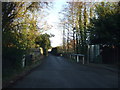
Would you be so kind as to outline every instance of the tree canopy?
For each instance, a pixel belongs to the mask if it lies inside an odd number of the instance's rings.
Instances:
[[[47,14],[43,14],[45,13],[41,11],[43,8],[43,6],[45,10],[45,6],[47,9],[48,3],[44,2],[2,2],[2,41],[3,59],[3,66],[7,66],[9,67],[13,66],[17,67],[21,67],[21,66],[23,55],[28,54],[31,48],[35,48],[36,47],[36,43],[35,41],[37,36],[41,34],[41,27],[38,28],[38,22],[37,17],[38,19],[38,12],[41,13],[43,16],[42,16],[39,15],[39,17],[42,17],[45,15]],[[42,18],[41,18],[38,20],[42,21]],[[51,43],[48,41],[47,41],[47,42]]]
[[[45,33],[46,34],[42,34],[36,37],[36,41],[35,39],[36,44],[43,48],[44,55],[47,55],[48,49],[50,49],[51,48],[50,35]]]
[[[91,20],[93,25],[91,29],[90,28],[91,34],[91,39],[92,43],[96,44],[111,45],[120,45],[120,21],[119,23],[120,19],[120,7],[118,3],[106,3],[102,2],[101,4],[97,5],[96,4],[96,8],[97,18],[94,18]]]

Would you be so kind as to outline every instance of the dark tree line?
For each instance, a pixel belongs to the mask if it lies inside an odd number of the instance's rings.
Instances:
[[[37,2],[2,2],[2,60],[3,72],[7,73],[8,71],[12,73],[13,70],[18,70],[22,68],[22,60],[24,55],[30,55],[30,52],[32,48],[36,48],[37,44],[36,41],[39,36],[41,38],[39,42],[39,47],[41,47],[47,50],[50,46],[50,39],[49,41],[50,36],[46,34],[43,34],[42,36],[43,29],[40,29],[41,27],[38,28],[37,21],[37,15],[39,10],[44,9],[47,5],[48,7],[48,3],[44,2],[43,3]],[[42,11],[38,13],[40,13],[44,14]]]
[[[106,3],[102,2],[101,4],[96,6],[96,11],[98,18],[96,19],[97,18],[93,18],[91,21],[93,25],[90,31],[91,31],[91,37],[92,43],[99,44],[108,45],[112,45],[119,46],[120,44],[120,21],[119,23],[120,17],[120,8],[119,3]]]
[[[85,59],[87,60],[87,57],[88,45],[100,45],[100,49],[101,48],[105,46],[108,48],[113,48],[118,50],[116,51],[113,50],[110,52],[114,51],[116,56],[113,56],[118,58],[120,49],[119,50],[120,42],[120,6],[120,2],[78,2],[68,2],[68,6],[63,6],[65,7],[64,12],[64,19],[60,19],[63,23],[63,27],[66,27],[62,30],[65,32],[63,36],[64,38],[63,46],[63,50],[67,53],[80,53],[85,55]],[[73,35],[70,35],[71,31]],[[69,23],[69,27],[67,26]],[[112,53],[111,55],[113,55]],[[67,33],[69,34],[66,34]]]

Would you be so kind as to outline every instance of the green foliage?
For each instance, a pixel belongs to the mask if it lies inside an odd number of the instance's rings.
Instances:
[[[37,12],[39,3],[37,2],[2,2],[2,40],[3,38],[2,42],[3,58],[2,56],[3,61],[2,61],[4,69],[7,68],[12,68],[16,69],[21,68],[22,61],[23,55],[27,53],[31,48],[35,48],[36,43],[35,42],[36,37],[38,33],[38,31],[36,23],[37,23],[36,14],[35,12]]]
[[[50,35],[49,35],[45,33],[46,34],[42,34],[37,37],[36,38],[35,42],[36,40],[36,44],[37,44],[41,47],[43,48],[44,55],[47,55],[49,47],[50,48],[51,48]]]
[[[100,44],[113,45],[120,45],[120,21],[119,23],[120,19],[120,14],[119,10],[120,6],[118,4],[114,3],[103,3],[103,1],[100,5],[96,6],[96,11],[98,18],[96,18],[92,19],[92,21],[93,27],[90,29],[91,33],[91,39],[92,43],[96,44]]]

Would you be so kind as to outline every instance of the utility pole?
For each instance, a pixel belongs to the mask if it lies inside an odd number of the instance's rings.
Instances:
[[[76,53],[78,54],[79,53],[78,46],[79,42],[78,44],[78,31],[76,29]]]
[[[65,51],[64,52],[65,49],[65,22],[63,25],[63,54]]]
[[[74,54],[76,51],[75,47],[76,49],[75,45],[75,26],[73,29],[73,41],[74,45],[73,43],[74,47],[73,45],[74,50]]]
[[[67,52],[69,52],[69,23],[66,25],[68,25],[68,29],[67,36]]]

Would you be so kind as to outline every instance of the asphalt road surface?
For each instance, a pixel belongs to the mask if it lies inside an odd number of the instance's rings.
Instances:
[[[70,62],[66,59],[62,57],[58,56],[49,55],[40,66],[33,71],[22,79],[15,83],[13,87],[12,85],[12,88],[118,88],[118,73],[113,72],[108,70],[103,69],[95,68],[88,66],[80,64]]]

